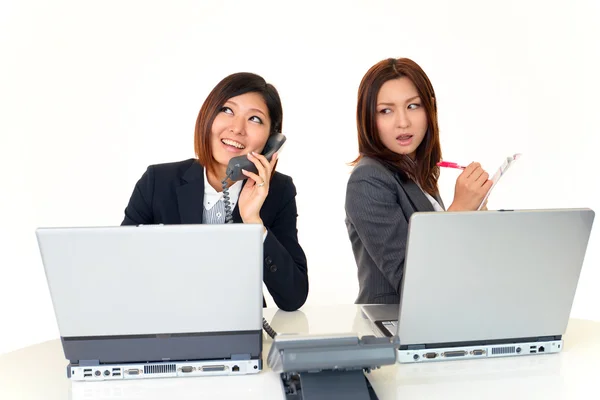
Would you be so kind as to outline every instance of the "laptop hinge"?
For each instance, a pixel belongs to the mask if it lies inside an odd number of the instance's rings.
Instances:
[[[231,356],[231,360],[251,360],[251,355],[249,354],[232,354]]]
[[[100,364],[99,360],[79,360],[78,365],[82,367],[91,366],[96,366],[100,365]]]
[[[555,336],[548,336],[544,337],[538,337],[537,339],[538,343],[540,341],[552,341],[557,340]]]

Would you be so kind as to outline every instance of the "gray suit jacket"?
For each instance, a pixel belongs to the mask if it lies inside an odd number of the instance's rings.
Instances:
[[[399,304],[401,281],[403,274],[409,217],[416,211],[434,211],[433,206],[418,185],[411,180],[403,181],[398,173],[394,172],[375,159],[363,157],[355,167],[348,181],[345,204],[347,228],[358,270],[359,293],[355,303],[362,304]],[[442,199],[437,195],[436,199],[444,209]]]

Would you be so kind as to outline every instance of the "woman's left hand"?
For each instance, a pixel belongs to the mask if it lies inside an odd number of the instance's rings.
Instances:
[[[263,155],[253,152],[248,154],[248,159],[254,163],[258,170],[258,174],[243,170],[242,173],[249,178],[241,191],[238,202],[241,217],[244,223],[257,223],[262,225],[263,221],[260,217],[260,211],[269,191],[269,185],[272,172],[277,159],[278,153],[274,154],[270,163]]]

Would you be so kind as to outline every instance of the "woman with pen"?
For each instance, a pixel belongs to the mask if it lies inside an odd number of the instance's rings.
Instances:
[[[347,184],[345,207],[347,228],[358,269],[359,291],[356,303],[365,304],[399,304],[409,220],[412,213],[419,211],[445,211],[444,204],[439,194],[438,183],[441,154],[435,92],[425,72],[413,60],[402,58],[383,60],[371,67],[362,80],[358,90],[357,121],[359,155],[353,163],[354,168]],[[454,199],[447,211],[476,211],[493,183],[480,164],[474,162],[465,167],[456,182]]]

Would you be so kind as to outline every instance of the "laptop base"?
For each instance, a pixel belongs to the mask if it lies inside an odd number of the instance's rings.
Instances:
[[[61,337],[66,358],[70,361],[66,375],[73,380],[86,381],[208,375],[240,375],[259,372],[262,367],[262,330],[254,331],[185,333],[83,337]]]
[[[398,363],[415,363],[445,361],[464,359],[473,359],[490,358],[510,356],[523,356],[558,353],[562,350],[563,340],[554,340],[552,341],[543,341],[511,343],[469,346],[437,348],[425,348],[413,350],[398,350],[397,355],[397,359]]]
[[[67,372],[72,381],[78,381],[128,380],[133,379],[202,376],[229,375],[241,375],[257,373],[262,369],[261,360],[211,360],[207,361],[185,361],[154,363],[105,364],[90,366],[68,365]]]

